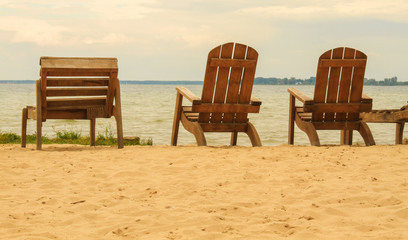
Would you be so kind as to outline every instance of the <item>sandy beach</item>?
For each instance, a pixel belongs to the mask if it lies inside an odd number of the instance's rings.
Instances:
[[[115,147],[95,147],[71,145],[44,145],[44,151],[36,151],[34,144],[23,150],[17,145],[0,145],[0,239],[408,239],[408,145],[363,147],[355,146],[325,146],[321,147],[301,146],[248,147],[134,146],[119,150]]]

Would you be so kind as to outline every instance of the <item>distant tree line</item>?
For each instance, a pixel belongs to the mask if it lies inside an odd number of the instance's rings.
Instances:
[[[316,78],[315,77],[311,77],[306,79],[300,79],[292,77],[290,78],[274,78],[276,77],[268,78],[258,77],[254,79],[254,84],[261,85],[314,85],[315,83]],[[372,78],[370,79],[365,78],[364,81],[364,85],[383,86],[389,86],[408,85],[408,82],[398,82],[398,78],[397,77],[393,77],[391,78],[385,78],[384,80],[378,81],[377,80]]]
[[[273,77],[269,78],[258,77],[254,79],[254,84],[259,85],[314,85],[316,78],[312,77],[305,79],[300,79],[292,77],[290,78],[277,78]],[[136,81],[124,80],[126,81],[121,80],[120,83],[123,84],[151,84],[155,85],[159,84],[166,85],[202,85],[204,81],[156,81],[152,80],[146,81]],[[378,81],[374,79],[370,79],[364,78],[364,85],[385,86],[395,86],[408,85],[408,81],[402,82],[398,82],[397,76],[390,78],[385,78],[384,80]],[[14,84],[18,83],[25,84],[35,84],[35,80],[0,80],[0,84]]]

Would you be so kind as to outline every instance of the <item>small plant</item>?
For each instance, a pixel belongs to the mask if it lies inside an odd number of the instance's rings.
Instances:
[[[57,131],[56,134],[56,138],[49,138],[42,135],[42,144],[71,144],[90,145],[90,137],[88,136],[83,137],[80,133],[72,131]],[[96,145],[117,145],[117,139],[113,135],[112,131],[106,127],[104,134],[98,134],[96,140]],[[21,136],[14,133],[0,133],[0,144],[21,144]],[[152,145],[152,139],[141,139],[138,137],[134,137],[130,138],[124,138],[124,145]],[[28,144],[36,144],[36,134],[27,135],[27,140],[26,140]]]

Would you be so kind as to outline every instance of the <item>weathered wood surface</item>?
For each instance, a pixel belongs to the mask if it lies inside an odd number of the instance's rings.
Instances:
[[[400,109],[391,109],[373,110],[369,112],[363,113],[360,114],[361,119],[366,122],[379,123],[391,123],[404,122],[408,121],[408,104]]]
[[[42,123],[49,119],[86,119],[91,121],[91,145],[94,145],[95,123],[95,118],[109,118],[114,116],[116,120],[118,129],[118,147],[123,148],[123,135],[120,102],[119,82],[117,78],[118,72],[117,58],[83,58],[61,57],[40,57],[40,64],[41,65],[40,74],[41,78],[37,81],[37,105],[35,108],[31,107],[26,108],[27,113],[23,112],[23,123],[27,119],[37,119],[37,138],[40,140],[37,143],[37,149],[41,149],[41,131]],[[36,118],[33,117],[36,112]]]
[[[354,49],[340,47],[327,51],[320,56],[318,63],[314,93],[313,99],[307,96],[300,91],[294,88],[289,88],[290,98],[288,144],[294,144],[294,122],[303,131],[307,134],[312,145],[321,145],[316,130],[337,130],[346,131],[346,134],[342,133],[341,142],[351,144],[352,140],[351,132],[355,130],[359,131],[367,145],[373,145],[375,143],[370,130],[366,124],[359,119],[360,112],[370,112],[372,109],[372,99],[362,93],[367,56],[363,53]],[[296,99],[302,102],[304,106],[295,106]]]
[[[206,69],[201,99],[197,97],[187,89],[182,87],[177,87],[177,94],[172,133],[171,144],[177,145],[179,122],[181,121],[186,130],[194,134],[198,145],[206,144],[204,132],[231,132],[231,143],[235,146],[238,132],[245,132],[249,137],[253,146],[261,146],[261,141],[254,127],[249,122],[247,117],[248,113],[258,113],[261,105],[261,101],[251,95],[258,55],[254,49],[245,45],[236,43],[227,43],[214,48],[208,55]],[[182,106],[183,97],[192,102],[191,106]]]

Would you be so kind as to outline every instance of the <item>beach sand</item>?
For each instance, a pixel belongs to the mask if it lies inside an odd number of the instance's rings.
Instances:
[[[408,145],[363,147],[353,146],[279,146],[254,148],[250,147],[134,146],[119,150],[115,147],[95,147],[71,145],[43,145],[44,151],[36,151],[34,144],[23,150],[17,145],[0,145],[0,239],[408,239]]]

